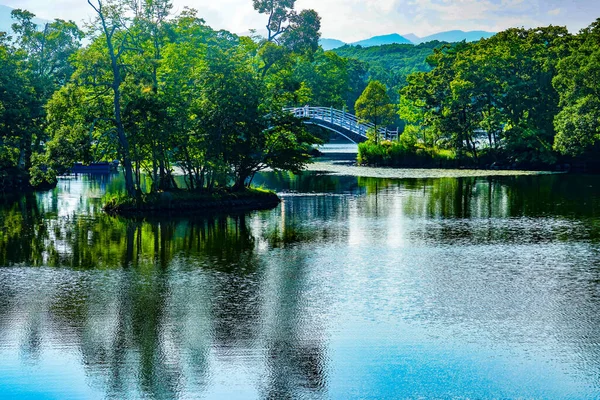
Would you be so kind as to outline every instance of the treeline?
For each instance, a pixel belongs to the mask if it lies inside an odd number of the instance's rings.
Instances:
[[[13,37],[0,31],[0,192],[20,189],[29,184],[30,178],[38,184],[44,181],[40,167],[49,135],[46,129],[46,103],[61,86],[65,85],[74,71],[69,59],[81,46],[83,32],[72,22],[57,20],[45,26],[42,32],[32,21],[35,15],[23,10],[16,10],[12,12],[13,21]]]
[[[400,138],[400,143],[388,147],[399,154],[433,152],[437,149],[453,151],[453,156],[464,164],[485,165],[494,164],[542,168],[559,163],[569,163],[576,159],[594,162],[599,155],[600,121],[600,19],[574,36],[563,27],[550,27],[531,29],[509,29],[489,39],[477,42],[441,46],[427,59],[433,70],[408,75],[407,84],[400,92],[399,114],[409,124]]]
[[[26,177],[34,185],[51,183],[77,161],[88,162],[119,159],[124,169],[129,196],[139,195],[145,177],[150,178],[150,191],[169,190],[177,186],[172,176],[177,167],[185,176],[186,187],[193,190],[238,189],[247,186],[256,172],[268,168],[299,171],[309,159],[310,146],[319,141],[299,120],[281,111],[285,107],[312,104],[341,108],[353,104],[365,87],[364,72],[360,63],[323,51],[318,46],[320,18],[313,10],[294,11],[294,2],[253,1],[255,9],[268,19],[268,38],[239,37],[228,32],[212,30],[191,8],[173,16],[171,0],[149,0],[142,2],[119,0],[89,0],[95,18],[85,33],[72,22],[58,20],[44,27],[35,26],[32,13],[21,10],[13,11],[15,22],[11,36],[2,33],[0,47],[0,177]]]
[[[14,10],[12,33],[0,36],[0,191],[18,190],[29,182],[34,186],[51,184],[77,161],[85,163],[118,159],[124,168],[128,195],[137,196],[147,178],[151,192],[176,189],[173,173],[179,169],[189,190],[241,189],[248,185],[255,173],[265,168],[298,171],[308,162],[311,145],[320,140],[299,121],[281,110],[286,107],[310,105],[344,108],[379,126],[401,122],[407,126],[397,142],[381,141],[376,135],[360,149],[360,160],[374,164],[427,165],[504,165],[543,168],[553,164],[598,158],[600,130],[600,20],[574,36],[564,28],[511,29],[475,43],[446,44],[434,42],[413,46],[395,45],[370,48],[346,47],[325,53],[318,45],[321,18],[312,10],[294,11],[294,2],[252,1],[256,11],[265,15],[268,31],[267,38],[240,37],[225,31],[214,31],[191,8],[173,16],[171,0],[88,0],[95,17],[84,32],[71,21],[57,20],[40,28],[33,21],[34,15],[24,10]]]
[[[432,69],[431,65],[427,62],[427,58],[432,55],[435,49],[440,47],[445,44],[444,42],[434,41],[417,45],[403,44],[394,44],[368,47],[354,46],[348,45],[332,50],[338,55],[342,57],[361,62],[365,75],[367,81],[374,80],[380,81],[387,86],[390,96],[394,101],[398,100],[399,90],[406,86],[408,75],[417,72],[427,72]]]

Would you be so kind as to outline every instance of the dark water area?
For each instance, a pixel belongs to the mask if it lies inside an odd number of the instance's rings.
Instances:
[[[600,177],[565,175],[394,180],[309,173],[298,176],[282,173],[264,173],[256,183],[278,191],[285,202],[273,210],[226,216],[132,220],[104,215],[100,209],[102,196],[123,186],[119,176],[62,178],[56,189],[0,202],[0,398],[110,398],[121,399],[144,398],[273,398],[549,398],[582,399],[600,398]]]

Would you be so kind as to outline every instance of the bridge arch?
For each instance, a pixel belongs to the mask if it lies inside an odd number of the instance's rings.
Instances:
[[[367,140],[367,133],[370,129],[374,129],[376,125],[369,123],[365,123],[359,120],[355,115],[348,113],[344,110],[339,110],[332,108],[304,106],[306,107],[288,108],[284,110],[293,113],[296,117],[305,119],[305,123],[311,125],[315,125],[334,132],[346,138],[355,143],[360,143]],[[391,131],[386,128],[377,128],[379,134],[386,139],[398,139],[398,129]]]
[[[306,121],[305,124],[308,125],[318,126],[324,129],[326,129],[339,135],[343,137],[351,142],[355,144],[361,143],[363,140],[356,141],[356,140],[343,133],[341,130],[333,128],[324,124],[315,123],[310,121]]]

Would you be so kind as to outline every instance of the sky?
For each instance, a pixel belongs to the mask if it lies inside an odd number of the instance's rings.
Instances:
[[[297,0],[295,8],[299,10],[307,8],[315,9],[322,18],[322,37],[339,39],[348,42],[364,39],[372,36],[393,33],[407,34],[412,33],[422,36],[449,30],[483,30],[496,32],[511,27],[532,27],[552,25],[567,26],[573,33],[589,25],[600,16],[600,0]],[[267,17],[259,14],[252,8],[252,0],[173,0],[175,11],[180,11],[186,6],[197,9],[200,15],[213,29],[224,29],[237,33],[246,32],[250,29],[264,29]],[[0,4],[15,8],[24,8],[45,19],[71,19],[77,22],[90,18],[92,12],[86,0],[0,0]]]

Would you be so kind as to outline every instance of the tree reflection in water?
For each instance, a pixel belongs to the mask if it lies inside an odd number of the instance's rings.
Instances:
[[[234,216],[129,220],[105,215],[98,210],[103,190],[119,190],[119,180],[61,182],[58,190],[4,202],[0,207],[0,266],[0,290],[0,349],[19,348],[18,362],[27,365],[44,364],[49,348],[78,356],[92,391],[111,398],[147,396],[159,398],[188,397],[232,394],[231,390],[267,398],[320,397],[330,396],[329,321],[345,314],[340,305],[377,297],[373,290],[352,297],[358,285],[338,289],[336,280],[350,279],[350,253],[357,247],[373,264],[362,265],[376,281],[382,262],[395,261],[388,257],[408,257],[401,248],[430,247],[433,255],[446,247],[445,258],[464,250],[467,258],[474,245],[493,251],[494,246],[559,245],[553,258],[568,266],[561,272],[562,289],[548,302],[561,310],[552,319],[557,334],[552,338],[579,355],[583,372],[600,376],[595,347],[598,303],[596,282],[600,281],[599,242],[600,185],[592,177],[532,177],[390,180],[310,174],[292,179],[279,174],[263,175],[263,183],[284,189],[284,205],[273,211]],[[518,306],[514,301],[535,301],[514,288],[527,289],[526,277],[532,285],[542,285],[528,269],[517,270],[510,265],[496,271],[466,266],[470,279],[460,278],[460,268],[449,268],[442,260],[418,259],[422,300],[408,299],[400,319],[409,317],[428,325],[451,326],[468,314],[471,333],[494,327],[498,342],[514,340],[520,329],[505,332],[489,319]],[[590,261],[578,271],[567,259],[574,255]],[[475,288],[475,278],[492,282],[488,292]],[[494,287],[517,297],[513,299],[498,298]],[[490,311],[480,305],[495,303],[499,308]]]

